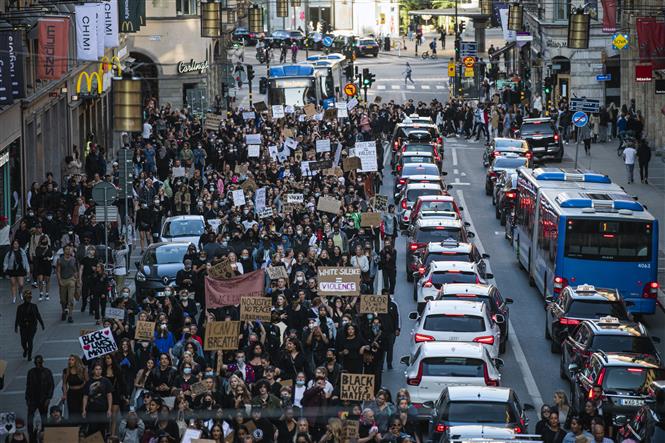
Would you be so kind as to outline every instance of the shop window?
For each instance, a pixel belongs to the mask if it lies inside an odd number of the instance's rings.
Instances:
[[[554,20],[568,20],[569,11],[571,10],[571,0],[554,0]]]
[[[198,6],[198,0],[176,0],[176,15],[199,15]]]

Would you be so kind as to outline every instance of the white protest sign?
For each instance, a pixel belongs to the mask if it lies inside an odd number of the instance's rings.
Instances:
[[[287,194],[287,203],[291,203],[302,204],[304,201],[304,195],[301,193],[296,193],[292,194]]]
[[[245,136],[245,140],[248,145],[254,145],[261,144],[261,134],[246,134]]]
[[[243,119],[246,120],[250,120],[255,118],[255,113],[253,112],[243,112],[242,115]]]
[[[339,163],[341,155],[342,147],[341,143],[337,143],[336,152],[335,150],[335,155],[333,163],[333,167],[335,167],[339,165]]]
[[[285,147],[286,148],[282,151],[278,152],[277,158],[280,163],[282,163],[287,160],[288,156],[290,155],[290,151],[289,149]]]
[[[16,432],[16,412],[0,412],[0,435],[7,434],[11,434]]]
[[[241,189],[236,190],[232,191],[232,195],[233,201],[234,206],[242,206],[246,204],[245,196],[244,195],[244,191]]]
[[[255,199],[255,210],[257,213],[261,213],[266,206],[266,189],[267,188],[263,187],[256,190]]]
[[[337,104],[336,102],[337,114],[337,118],[347,118],[348,116],[348,111],[346,105],[346,103],[342,102],[338,102]]]
[[[355,98],[353,98],[347,102],[346,107],[347,105],[347,110],[350,111],[355,108],[358,104],[358,100]]]
[[[330,152],[331,148],[331,144],[330,139],[318,139],[320,140],[316,140],[316,151],[317,153],[321,153]]]
[[[295,110],[294,106],[290,105],[286,105],[284,108],[284,112],[287,114],[291,114],[295,113]]]
[[[194,429],[190,428],[186,428],[184,433],[181,439],[181,443],[192,443],[192,440],[200,439],[202,432],[201,430]]]
[[[91,332],[80,337],[79,340],[81,346],[86,360],[91,361],[98,357],[117,351],[117,345],[112,334],[111,329],[108,327],[103,329]]]
[[[181,177],[185,176],[186,172],[184,167],[173,167],[172,169],[173,177]]]
[[[301,115],[303,114],[299,115],[298,120],[300,122],[304,122],[305,120],[305,115]]]
[[[276,119],[285,117],[285,113],[284,106],[282,105],[272,105],[272,117]]]
[[[248,145],[248,157],[251,158],[256,158],[260,156],[260,145]]]
[[[301,164],[301,172],[303,176],[309,176],[313,175],[312,172],[309,167],[309,161],[302,161]]]
[[[360,158],[361,164],[360,172],[370,172],[377,171],[377,162],[376,141],[370,141],[368,142],[356,142],[355,144],[354,155]]]
[[[110,307],[105,309],[105,318],[112,319],[120,320],[124,320],[125,314],[125,310],[121,308],[112,308]]]
[[[318,113],[314,115],[314,119],[317,121],[321,121],[323,118],[323,113]]]
[[[296,150],[298,145],[298,142],[294,139],[289,137],[289,138],[286,139],[283,145],[291,150]]]
[[[277,159],[278,151],[278,150],[277,146],[273,145],[268,147],[269,154],[272,159],[275,160]]]

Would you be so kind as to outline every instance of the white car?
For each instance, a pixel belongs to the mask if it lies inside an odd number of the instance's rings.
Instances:
[[[501,376],[498,368],[504,363],[499,359],[495,360],[491,358],[486,348],[479,343],[424,342],[418,345],[413,356],[403,356],[400,361],[408,366],[405,372],[406,383],[412,403],[423,403],[427,401],[436,401],[444,387],[463,385],[488,386],[498,386]]]
[[[163,223],[161,231],[161,242],[184,242],[191,243],[195,245],[199,245],[200,236],[205,232],[205,220],[203,216],[195,215],[183,215],[179,216],[168,217]]]
[[[451,300],[433,300],[426,304],[421,316],[416,312],[411,312],[408,317],[413,320],[417,320],[412,331],[413,343],[435,341],[480,343],[484,345],[492,358],[497,358],[499,353],[500,335],[500,329],[497,323],[491,318],[491,314],[485,302],[481,301]]]
[[[418,197],[423,196],[428,196],[433,195],[440,196],[446,194],[440,184],[426,183],[408,183],[402,192],[397,213],[400,227],[405,228],[409,223],[411,215],[411,211]]]
[[[417,304],[418,313],[422,311],[429,300],[435,300],[443,284],[452,283],[485,284],[485,278],[493,278],[492,274],[480,269],[479,263],[464,261],[432,261],[424,271],[422,277],[419,272],[414,273],[414,277],[419,278],[414,285],[414,293]]]
[[[518,433],[513,429],[503,427],[483,425],[458,425],[447,428],[446,434],[440,443],[482,442],[487,443],[532,442],[542,442],[542,437],[539,435],[531,435]]]

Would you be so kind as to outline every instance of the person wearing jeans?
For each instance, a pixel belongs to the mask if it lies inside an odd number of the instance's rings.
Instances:
[[[64,247],[63,255],[58,260],[56,266],[56,274],[59,287],[60,302],[62,309],[61,321],[64,321],[66,318],[69,323],[73,322],[72,316],[76,285],[79,278],[78,265],[76,258],[72,255],[72,249],[69,245]]]
[[[637,152],[633,146],[634,141],[626,139],[626,142],[629,143],[626,147],[623,152],[624,162],[626,166],[627,174],[627,180],[629,184],[634,182],[633,174],[634,176],[634,169]]]

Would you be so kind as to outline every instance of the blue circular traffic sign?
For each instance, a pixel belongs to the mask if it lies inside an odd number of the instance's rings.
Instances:
[[[323,45],[327,47],[328,47],[332,46],[333,42],[333,40],[331,37],[327,36],[322,39],[322,41]]]
[[[586,113],[581,111],[576,111],[578,112],[575,112],[572,118],[573,124],[577,127],[583,127],[587,125],[589,119],[587,114]]]

